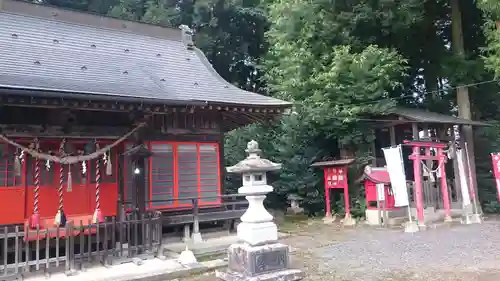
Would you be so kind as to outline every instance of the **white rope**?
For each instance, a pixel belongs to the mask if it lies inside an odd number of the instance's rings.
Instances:
[[[58,163],[63,164],[74,164],[79,162],[92,160],[106,153],[111,149],[126,139],[142,127],[146,125],[146,123],[140,123],[132,130],[111,144],[104,147],[98,150],[93,153],[86,155],[70,156],[66,156],[60,157],[53,155],[41,153],[33,149],[24,146],[13,141],[9,139],[4,135],[0,134],[0,139],[9,144],[20,149],[24,152],[29,154],[33,157]]]
[[[428,167],[425,163],[424,160],[421,160],[421,162],[423,166],[427,171],[429,173],[434,173],[438,171],[443,163],[441,163],[445,161],[444,160],[440,160],[438,161],[438,165],[436,169],[433,170]]]

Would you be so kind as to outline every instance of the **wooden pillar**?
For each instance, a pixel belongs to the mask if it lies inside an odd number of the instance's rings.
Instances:
[[[415,177],[414,186],[415,200],[417,212],[417,216],[418,224],[422,226],[426,225],[425,224],[424,219],[423,207],[422,180],[420,158],[420,148],[418,145],[413,147],[413,157],[414,179]]]
[[[377,162],[376,147],[376,140],[375,142],[377,135],[377,131],[378,130],[374,129],[372,131],[374,138],[372,141],[371,148],[373,157],[371,165],[374,167],[377,166]]]
[[[133,175],[133,211],[135,216],[134,220],[140,220],[144,219],[145,215],[146,207],[146,199],[145,194],[146,190],[145,177],[146,176],[145,163],[146,159],[140,156],[138,157],[133,157],[133,168],[134,166]],[[144,229],[140,227],[141,223],[136,223],[133,227],[133,237],[131,241],[134,245],[139,246],[144,244]]]
[[[429,129],[428,124],[422,124],[423,136],[425,138],[429,138]]]
[[[146,207],[146,200],[145,195],[146,191],[145,176],[145,159],[141,157],[134,160],[134,167],[140,172],[136,174],[134,169],[134,177],[135,201],[135,207],[138,212],[139,217],[145,213]]]
[[[331,199],[330,201],[331,194],[330,189],[327,184],[327,178],[328,168],[324,168],[325,180],[324,182],[325,186],[325,217],[329,218],[332,215],[331,210]]]
[[[425,227],[423,208],[423,203],[422,180],[422,173],[420,159],[420,146],[413,146],[413,157],[414,179],[414,191],[415,201],[417,212],[417,216],[418,224]],[[414,141],[420,139],[419,134],[418,123],[412,123],[412,133]]]
[[[125,209],[123,203],[124,205],[125,197],[125,186],[124,179],[125,175],[124,170],[124,161],[126,161],[126,158],[122,155],[124,151],[125,145],[123,144],[124,145],[119,145],[117,151],[117,159],[118,171],[117,180],[118,188],[117,211],[118,221],[124,221],[125,219]]]
[[[395,125],[391,125],[389,129],[390,139],[390,144],[391,146],[395,146],[396,144],[396,127]]]
[[[418,123],[412,123],[412,135],[414,140],[418,140],[420,139],[419,136]]]
[[[425,192],[424,193],[425,200],[424,201],[424,207],[428,207],[430,205],[437,209],[439,205],[438,202],[438,197],[437,191],[432,187],[433,183],[431,181],[431,174],[433,161],[428,159],[425,163],[427,169],[427,174],[428,174],[427,178],[423,178],[423,184]],[[428,140],[430,139],[429,128],[428,124],[422,124],[423,135],[423,139]],[[431,155],[431,148],[426,146],[425,150],[425,154],[429,156]],[[437,181],[437,178],[434,179]]]
[[[450,199],[449,197],[447,183],[446,176],[445,161],[447,156],[443,153],[443,149],[442,148],[438,148],[438,152],[437,153],[440,160],[439,159],[440,167],[439,165],[441,176],[441,191],[443,199],[443,206],[445,210],[445,221],[451,221]]]
[[[223,129],[221,128],[220,132],[219,143],[219,151],[220,175],[220,189],[223,195],[225,191],[224,188],[226,176],[225,159],[224,153],[225,133]]]
[[[344,189],[344,193],[345,211],[346,217],[350,217],[350,200],[349,193],[348,184],[346,184],[345,183]],[[346,168],[340,168],[342,169],[345,180],[346,183],[348,182],[347,176],[348,174],[348,169]]]

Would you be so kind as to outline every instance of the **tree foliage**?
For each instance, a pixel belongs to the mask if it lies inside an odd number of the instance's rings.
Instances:
[[[486,55],[486,65],[490,70],[494,72],[496,76],[500,76],[500,31],[497,27],[496,23],[500,21],[500,2],[492,0],[482,0],[478,1],[479,8],[481,8],[485,15],[487,19],[484,24],[483,29],[487,39],[487,46],[485,47]]]
[[[311,168],[310,163],[338,155],[340,147],[349,148],[362,164],[370,159],[369,144],[372,139],[372,124],[361,121],[367,114],[383,114],[394,105],[401,105],[425,108],[442,113],[454,114],[457,106],[455,88],[459,84],[478,84],[469,88],[474,119],[495,120],[500,118],[499,84],[490,82],[500,75],[500,32],[495,23],[500,20],[500,2],[495,0],[461,1],[465,55],[459,57],[451,51],[451,9],[449,0],[422,1],[418,0],[403,0],[399,1],[373,0],[334,1],[328,0],[70,0],[43,0],[44,4],[53,5],[158,25],[176,27],[184,23],[195,30],[196,45],[201,48],[222,77],[241,88],[293,101],[295,106],[292,114],[284,116],[275,123],[262,125],[256,124],[227,133],[225,150],[226,164],[231,165],[244,158],[244,146],[251,139],[257,140],[268,158],[284,164],[283,171],[272,176],[276,191],[272,200],[276,207],[285,202],[287,193],[297,193],[306,199],[306,207],[312,215],[323,208],[323,189],[321,171]],[[476,156],[481,199],[486,205],[495,200],[489,153],[500,149],[500,127],[495,126],[477,131]],[[229,176],[226,181],[226,191],[234,191],[239,185],[240,179]],[[360,205],[363,192],[353,189],[353,203]],[[355,180],[357,170],[353,168],[351,180]]]
[[[356,36],[359,27],[367,24],[362,18],[372,20],[371,16],[376,13],[372,7],[359,3],[350,7],[343,6],[334,8],[326,1],[275,1],[269,5],[268,17],[272,24],[266,35],[271,47],[262,63],[269,92],[278,97],[295,101],[297,106],[293,115],[282,117],[277,136],[272,137],[276,160],[284,164],[284,168],[276,182],[277,193],[282,195],[294,193],[306,198],[305,203],[308,210],[313,213],[322,209],[324,195],[321,171],[310,168],[311,163],[339,154],[339,147],[352,147],[362,163],[369,159],[368,149],[373,136],[369,124],[355,121],[357,117],[369,114],[382,114],[396,104],[392,97],[402,89],[403,82],[406,77],[407,62],[394,48],[385,48],[375,45],[376,40],[361,38]],[[408,12],[396,5],[380,8],[397,19]],[[403,23],[399,21],[393,27],[385,17],[377,24],[389,33],[402,28]],[[352,17],[357,10],[371,15],[359,14],[360,18]],[[355,44],[345,44],[346,40]]]

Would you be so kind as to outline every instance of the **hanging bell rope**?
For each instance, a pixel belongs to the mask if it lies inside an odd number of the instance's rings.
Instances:
[[[102,213],[100,209],[100,183],[101,179],[100,164],[99,160],[101,159],[97,158],[95,159],[96,163],[96,170],[95,179],[96,183],[95,198],[96,208],[93,217],[93,223],[100,223],[104,221],[104,219]],[[99,150],[99,145],[100,144],[96,143],[96,150]]]
[[[64,167],[61,163],[59,169],[59,183],[58,190],[59,202],[59,206],[58,210],[54,219],[54,225],[57,226],[65,226],[66,224],[66,217],[63,210],[64,206],[63,196],[64,174]],[[59,154],[60,156],[64,156],[65,152],[64,153],[64,148],[66,141],[64,138],[61,142],[59,149]],[[70,179],[68,177],[68,185]]]
[[[30,219],[30,226],[33,230],[34,229],[38,228],[40,225],[39,204],[39,200],[40,178],[40,167],[39,158],[35,158],[34,177],[34,196],[33,209],[33,213]],[[39,151],[39,144],[38,139],[35,139],[34,144],[34,149],[35,151]]]
[[[92,153],[87,155],[83,155],[71,156],[67,155],[60,157],[53,155],[42,153],[33,149],[33,148],[26,147],[11,140],[4,135],[0,134],[0,140],[1,140],[15,147],[20,149],[34,157],[44,160],[48,160],[52,162],[70,165],[70,164],[74,164],[79,162],[93,160],[108,152],[111,149],[119,144],[125,140],[133,134],[142,127],[146,126],[145,122],[138,124],[135,128],[117,140],[101,149],[99,149]]]

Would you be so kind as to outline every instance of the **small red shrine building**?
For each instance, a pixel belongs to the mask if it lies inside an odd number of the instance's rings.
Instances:
[[[0,104],[0,127],[2,136],[15,143],[26,147],[36,142],[40,152],[46,155],[57,154],[64,139],[68,155],[85,155],[89,144],[98,144],[102,149],[134,130],[134,134],[109,148],[102,157],[62,166],[57,163],[38,159],[16,147],[4,142],[0,143],[0,225],[21,224],[34,212],[34,204],[42,218],[54,218],[63,197],[64,211],[68,217],[93,214],[98,202],[104,216],[117,216],[117,202],[121,200],[125,205],[165,211],[191,208],[191,197],[201,197],[200,205],[207,208],[220,206],[223,177],[223,132],[258,121],[276,117],[289,107],[290,103],[237,88],[218,75],[202,52],[194,46],[189,28],[174,29],[98,16],[22,2],[3,0],[0,4]],[[137,144],[143,144],[154,156],[137,162],[123,154]],[[16,163],[21,158],[21,173],[16,172]],[[133,181],[141,183],[141,188],[135,190]],[[139,123],[147,123],[144,127],[138,128]]]
[[[405,208],[395,207],[395,199],[392,190],[389,174],[386,167],[373,167],[369,165],[364,168],[362,180],[364,181],[366,205],[365,215],[367,224],[372,225],[380,225],[382,217],[391,218],[404,216]],[[383,189],[378,187],[383,185]]]

